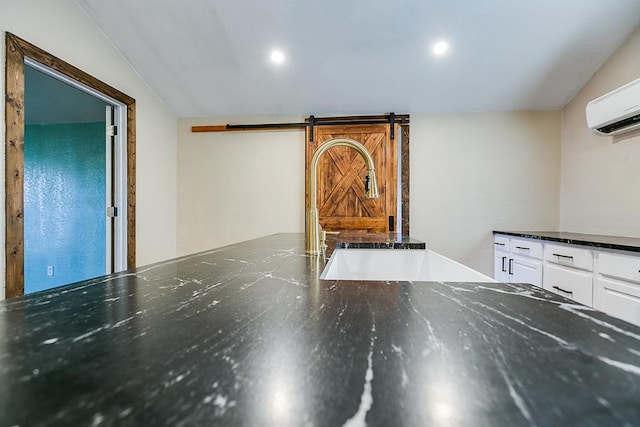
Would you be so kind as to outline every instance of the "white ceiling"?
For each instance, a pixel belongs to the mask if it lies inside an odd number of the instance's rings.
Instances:
[[[490,111],[562,108],[614,51],[640,24],[640,0],[318,0],[188,0],[76,0],[173,113],[180,117],[247,115],[304,115],[359,114]],[[442,57],[434,57],[430,47],[439,39],[447,39],[451,50]],[[268,59],[271,48],[285,51],[286,61],[278,67]]]

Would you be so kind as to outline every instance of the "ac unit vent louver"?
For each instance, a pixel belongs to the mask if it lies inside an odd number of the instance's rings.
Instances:
[[[606,134],[611,134],[616,131],[622,129],[627,128],[635,124],[640,124],[640,114],[637,115],[603,127],[596,129],[600,132]]]

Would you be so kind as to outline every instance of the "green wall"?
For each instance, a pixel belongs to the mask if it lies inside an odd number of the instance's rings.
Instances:
[[[106,179],[105,122],[88,123],[25,125],[25,174],[24,178],[25,230],[25,294],[104,275],[106,268]],[[47,275],[47,266],[53,266],[53,276]]]

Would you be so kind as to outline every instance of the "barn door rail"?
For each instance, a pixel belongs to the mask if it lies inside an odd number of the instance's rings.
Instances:
[[[348,116],[334,117],[316,117],[312,115],[305,119],[305,122],[289,123],[238,124],[212,125],[200,125],[192,126],[191,132],[218,132],[241,131],[276,130],[305,129],[309,127],[309,140],[312,141],[314,136],[314,127],[319,126],[356,125],[389,124],[390,128],[390,136],[392,140],[395,139],[395,125],[409,125],[409,114],[396,114],[392,112],[387,114],[381,115]]]

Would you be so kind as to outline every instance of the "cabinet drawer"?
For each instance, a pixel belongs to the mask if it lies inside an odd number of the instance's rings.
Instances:
[[[598,259],[598,265],[599,273],[603,275],[619,278],[640,283],[640,256],[631,256],[600,251]]]
[[[505,236],[499,235],[495,235],[494,238],[494,250],[499,251],[504,251],[509,252],[510,248],[509,242],[509,238]]]
[[[595,308],[600,310],[612,316],[635,324],[640,326],[640,284],[630,283],[604,277],[599,277],[596,281]]]
[[[511,252],[514,254],[525,256],[538,259],[543,259],[543,251],[541,242],[525,239],[511,239],[510,244],[511,248]]]
[[[593,271],[593,262],[594,258],[592,250],[568,246],[553,244],[546,244],[545,246],[544,255],[545,261],[552,263],[585,270],[588,271]]]
[[[572,299],[578,302],[589,306],[593,306],[593,277],[592,273],[550,264],[545,266],[543,287],[558,294]]]

